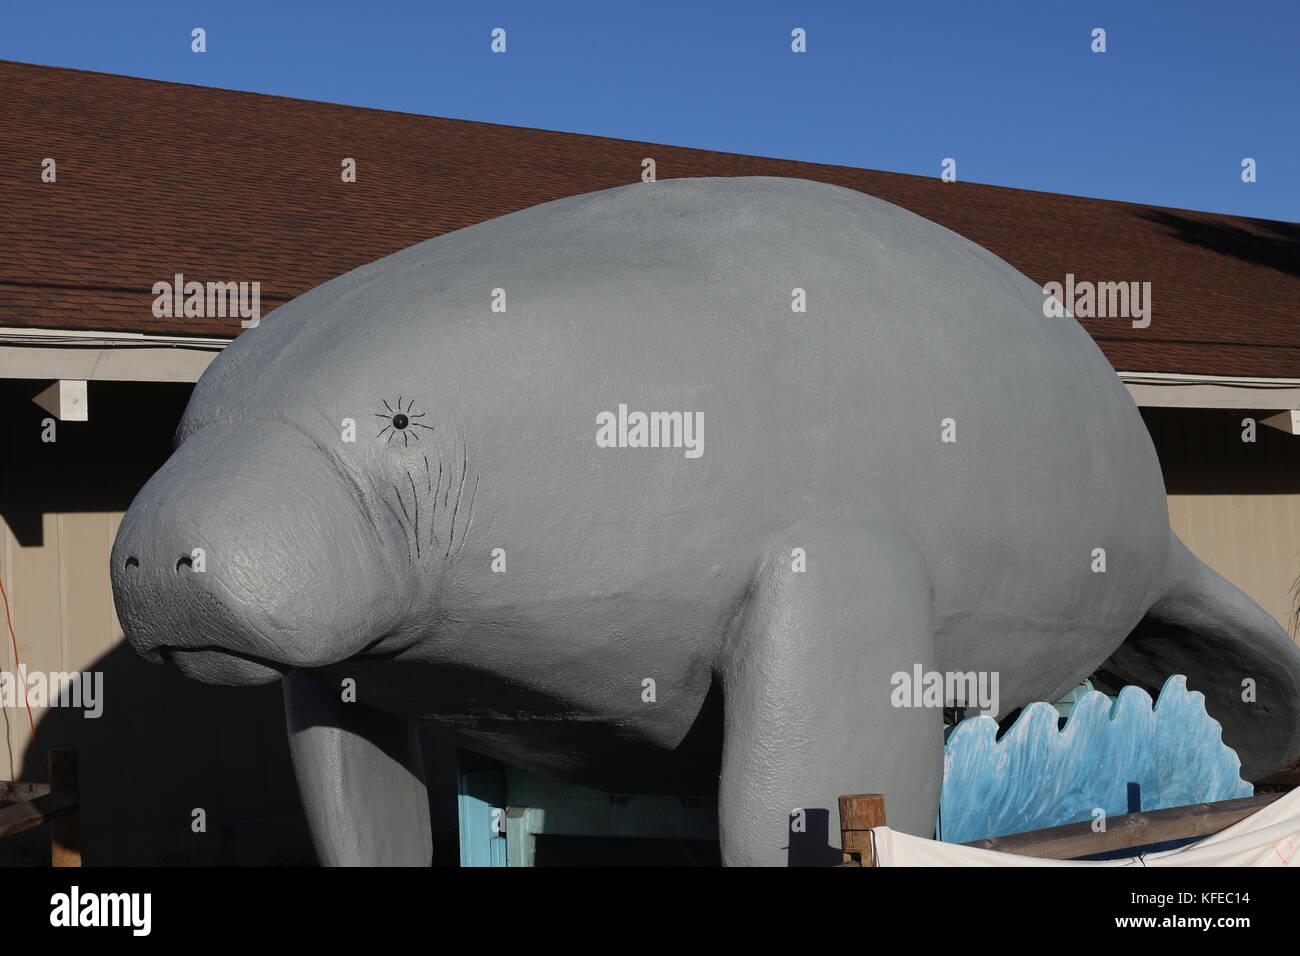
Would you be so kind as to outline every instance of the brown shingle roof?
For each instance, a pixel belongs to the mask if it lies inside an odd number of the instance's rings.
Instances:
[[[1153,282],[1154,315],[1150,329],[1133,329],[1126,319],[1084,321],[1117,369],[1300,378],[1300,225],[964,183],[942,183],[937,179],[421,116],[0,61],[0,325],[210,335],[237,333],[238,319],[157,319],[151,314],[153,283],[179,272],[202,281],[261,280],[263,312],[335,275],[429,237],[541,202],[637,181],[643,157],[655,157],[659,177],[770,175],[801,177],[848,186],[904,206],[985,246],[1042,284],[1072,273],[1080,280]],[[347,156],[358,160],[358,183],[340,182],[340,161]],[[40,182],[42,158],[57,160],[58,183]]]

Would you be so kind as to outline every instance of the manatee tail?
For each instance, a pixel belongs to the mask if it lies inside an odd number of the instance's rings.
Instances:
[[[1171,530],[1167,587],[1144,619],[1099,670],[1120,681],[1157,691],[1170,674],[1185,674],[1189,688],[1204,693],[1208,713],[1222,725],[1224,741],[1240,755],[1243,778],[1257,781],[1300,757],[1300,650],[1276,620],[1247,596],[1200,561]]]

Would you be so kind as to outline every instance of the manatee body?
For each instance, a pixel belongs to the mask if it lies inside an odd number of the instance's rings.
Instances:
[[[1114,677],[1157,687],[1168,673],[1186,673],[1252,775],[1268,772],[1299,753],[1300,654],[1274,620],[1194,558],[1170,532],[1160,467],[1138,410],[1100,351],[1075,320],[1044,317],[1042,289],[983,248],[910,212],[854,191],[802,180],[736,177],[637,184],[538,206],[422,243],[331,280],[278,309],[233,343],[200,379],[179,430],[176,453],[142,491],[121,525],[112,560],[118,614],[135,649],[203,681],[234,684],[284,680],[292,752],[316,843],[326,863],[429,862],[428,822],[413,726],[426,720],[463,746],[547,775],[623,793],[718,793],[723,859],[732,864],[793,862],[792,812],[833,814],[839,793],[883,791],[894,828],[930,834],[942,775],[942,710],[894,704],[898,672],[995,672],[1003,715],[1031,700],[1054,700],[1103,664]],[[637,447],[634,412],[660,413],[661,447]],[[340,702],[344,679],[355,678],[359,703]],[[1258,682],[1257,700],[1241,702],[1242,678]],[[811,852],[835,859],[833,833]]]

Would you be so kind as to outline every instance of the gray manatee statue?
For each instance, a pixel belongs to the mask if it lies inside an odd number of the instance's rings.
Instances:
[[[1159,463],[1139,412],[1107,361],[1074,318],[1045,318],[1043,289],[982,247],[901,208],[848,189],[787,178],[717,178],[642,183],[543,204],[421,243],[333,279],[275,310],[221,354],[197,383],[171,457],[131,504],[112,550],[113,591],[124,632],[138,653],[207,683],[252,685],[282,679],[293,759],[316,848],[326,864],[429,864],[432,838],[416,732],[423,721],[459,745],[544,775],[620,793],[718,793],[722,860],[728,865],[799,863],[791,820],[822,816],[822,853],[838,860],[835,806],[840,793],[884,792],[892,827],[932,835],[942,775],[943,709],[896,695],[898,674],[997,674],[1002,716],[1032,700],[1053,700],[1099,669],[1147,688],[1184,672],[1254,778],[1300,755],[1300,653],[1276,621],[1195,558],[1171,532]]]

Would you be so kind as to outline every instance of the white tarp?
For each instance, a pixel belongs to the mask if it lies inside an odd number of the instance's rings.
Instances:
[[[1086,867],[1165,866],[1229,867],[1244,866],[1288,866],[1300,850],[1300,790],[1294,790],[1248,817],[1217,833],[1178,849],[1108,861],[1078,861],[1041,859],[941,842],[897,832],[885,826],[873,829],[877,866],[1082,866]]]

